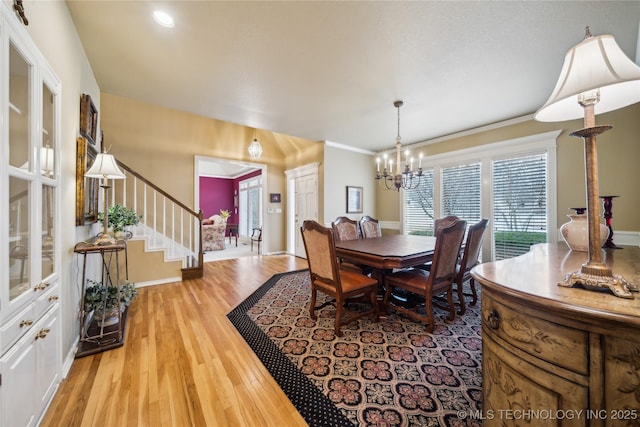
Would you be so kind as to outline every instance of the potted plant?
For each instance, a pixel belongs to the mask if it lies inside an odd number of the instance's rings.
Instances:
[[[123,233],[126,229],[126,227],[137,225],[142,217],[142,215],[138,215],[135,211],[119,204],[114,204],[107,209],[108,222],[107,227],[112,230],[114,234]],[[100,211],[97,215],[98,221],[104,224],[104,214]]]
[[[231,214],[229,210],[225,210],[221,209],[220,211],[220,215],[225,223],[226,223]]]
[[[87,286],[85,290],[84,301],[84,309],[86,313],[94,312],[94,318],[105,326],[112,325],[118,323],[119,319],[118,307],[120,307],[120,312],[123,312],[125,308],[129,306],[131,301],[137,294],[137,290],[134,283],[127,283],[120,287],[113,286],[105,286],[100,282],[98,282],[87,278]],[[120,303],[118,305],[118,293]]]

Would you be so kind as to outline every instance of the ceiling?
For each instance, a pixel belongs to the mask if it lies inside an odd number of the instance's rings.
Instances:
[[[393,147],[397,130],[397,118],[393,100],[402,99],[400,131],[404,143],[414,143],[533,113],[546,101],[556,82],[567,50],[582,40],[586,24],[594,35],[612,34],[624,52],[637,63],[640,16],[640,1],[609,2],[561,1],[460,2],[456,1],[352,1],[85,1],[66,1],[101,91],[217,119],[317,141],[329,141],[369,151],[379,151]],[[173,29],[162,28],[153,21],[151,14],[157,8],[172,14],[176,23]]]

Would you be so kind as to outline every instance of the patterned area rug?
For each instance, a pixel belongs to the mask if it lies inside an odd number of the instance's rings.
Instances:
[[[315,322],[309,316],[310,285],[308,270],[274,276],[228,315],[230,319],[310,426],[451,426],[480,425],[479,421],[468,419],[469,412],[481,409],[481,331],[479,305],[468,307],[464,316],[457,316],[453,322],[445,322],[447,312],[436,310],[436,327],[432,334],[426,333],[424,325],[394,313],[377,323],[365,318],[343,327],[343,337],[336,337],[333,330],[335,310],[331,305],[316,311],[318,318]],[[318,292],[318,304],[324,302],[324,295]],[[348,308],[358,310],[356,303]]]

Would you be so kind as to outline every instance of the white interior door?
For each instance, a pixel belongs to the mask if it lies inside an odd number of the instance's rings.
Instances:
[[[295,181],[295,226],[296,234],[295,255],[306,259],[306,255],[300,229],[304,220],[310,219],[317,220],[318,218],[317,174],[303,176],[297,177]]]

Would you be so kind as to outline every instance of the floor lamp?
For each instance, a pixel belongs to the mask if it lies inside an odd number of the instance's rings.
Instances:
[[[548,101],[534,114],[537,121],[553,122],[571,120],[584,117],[584,128],[570,134],[584,139],[589,247],[587,263],[583,264],[580,271],[568,274],[560,286],[573,287],[579,285],[590,290],[609,290],[618,297],[633,298],[632,290],[637,290],[637,285],[633,285],[621,276],[613,274],[612,270],[603,262],[600,244],[600,225],[598,219],[599,191],[597,165],[596,136],[612,128],[607,125],[595,126],[595,115],[618,109],[640,101],[640,68],[627,57],[617,44],[613,36],[605,35],[592,37],[587,26],[585,39],[568,51],[556,86]]]
[[[104,211],[103,222],[103,231],[98,237],[93,244],[102,246],[115,244],[116,239],[108,234],[108,199],[109,179],[125,179],[125,174],[119,168],[113,155],[105,153],[99,153],[90,169],[85,173],[85,177],[102,179],[101,187],[103,188],[103,207]]]

